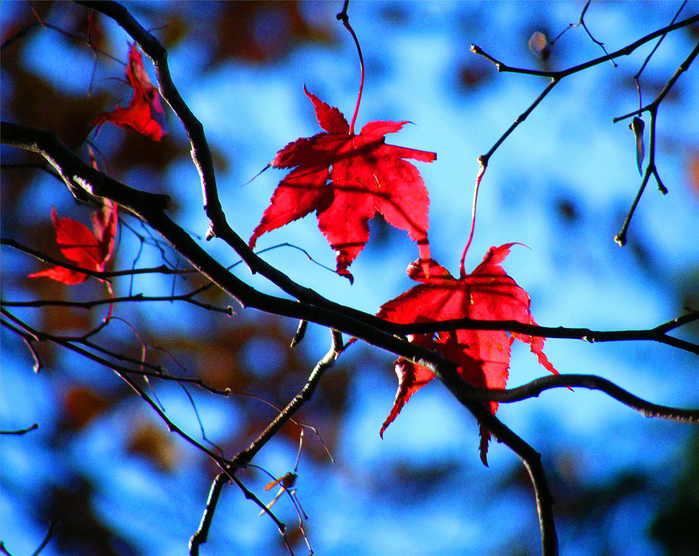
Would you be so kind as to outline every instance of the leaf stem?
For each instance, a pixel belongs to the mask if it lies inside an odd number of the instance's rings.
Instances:
[[[462,279],[466,277],[465,266],[465,258],[473,238],[475,228],[475,224],[477,201],[480,183],[487,166],[487,160],[483,159],[483,157],[479,157],[478,161],[479,163],[479,171],[477,175],[474,191],[472,207],[472,213],[470,233],[460,261],[460,278]]]
[[[358,39],[354,31],[349,22],[349,18],[347,12],[349,2],[347,0],[344,5],[343,11],[337,14],[337,19],[342,21],[347,30],[350,32],[357,48],[360,64],[360,71],[361,75],[358,95],[354,113],[351,122],[349,131],[350,135],[354,135],[354,130],[362,95],[365,76],[365,67],[362,53]]]

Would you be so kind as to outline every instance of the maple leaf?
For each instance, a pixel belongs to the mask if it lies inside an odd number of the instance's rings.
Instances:
[[[126,77],[130,85],[134,90],[133,96],[127,108],[122,108],[117,105],[116,111],[100,113],[89,125],[97,125],[97,134],[104,123],[108,121],[120,127],[138,132],[158,141],[166,134],[165,125],[164,111],[157,88],[153,86],[144,67],[142,57],[135,44],[130,44],[129,59],[126,69]]]
[[[460,279],[453,278],[449,272],[433,260],[429,261],[429,274],[424,273],[424,263],[417,261],[408,266],[408,276],[422,283],[383,305],[376,315],[388,321],[401,324],[432,322],[463,318],[498,321],[511,320],[526,324],[536,324],[531,314],[529,296],[504,270],[500,264],[504,260],[513,244],[509,243],[489,250],[480,265],[470,274],[463,272]],[[515,338],[530,345],[531,351],[537,355],[540,363],[552,373],[558,374],[543,352],[544,338],[514,332],[473,330],[458,330],[429,334],[409,335],[410,342],[435,350],[458,365],[458,373],[468,383],[480,388],[505,388],[509,372],[510,348]],[[434,374],[428,369],[400,357],[394,364],[399,383],[393,407],[380,432],[381,436],[413,394],[434,378]],[[482,425],[480,430],[481,438],[480,449],[482,462],[487,466],[487,450],[490,434]],[[491,411],[495,413],[498,406],[497,402],[489,402]]]
[[[324,131],[309,138],[298,139],[280,150],[270,164],[273,168],[294,168],[278,185],[269,205],[249,241],[250,248],[254,248],[257,239],[263,234],[316,211],[319,228],[336,252],[337,272],[353,280],[347,269],[364,247],[369,238],[368,222],[378,211],[392,226],[407,231],[410,238],[418,243],[420,258],[427,261],[430,256],[427,236],[429,198],[424,183],[416,167],[404,159],[432,162],[437,158],[435,153],[386,144],[384,135],[398,131],[408,122],[376,121],[367,123],[356,136],[340,110],[321,101],[304,87],[305,93],[314,105],[317,120]]]
[[[52,207],[52,219],[56,234],[56,240],[63,255],[76,265],[87,270],[102,272],[113,252],[118,221],[117,212],[117,205],[105,198],[103,208],[93,213],[91,217],[94,234],[84,224],[70,218],[60,218],[56,210]],[[68,285],[78,284],[86,281],[90,275],[58,266],[31,274],[28,278],[46,277]]]

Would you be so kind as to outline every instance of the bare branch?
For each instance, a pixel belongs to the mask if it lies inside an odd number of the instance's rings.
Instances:
[[[53,166],[74,195],[83,200],[88,198],[86,194],[93,197],[106,197],[122,207],[130,210],[138,206],[139,214],[163,212],[170,204],[169,196],[150,193],[131,188],[113,179],[83,162],[52,133],[8,122],[2,122],[3,143],[27,150],[41,155]],[[6,142],[5,133],[8,137]]]
[[[406,324],[390,324],[388,330],[400,335],[433,333],[443,331],[466,330],[502,330],[534,336],[553,338],[578,339],[589,342],[634,341],[648,340],[663,343],[692,353],[699,354],[699,345],[667,335],[669,331],[689,323],[699,320],[699,311],[693,311],[651,329],[607,331],[592,330],[587,328],[547,327],[522,323],[515,321],[493,321],[470,319],[456,319],[437,322]]]
[[[506,72],[545,77],[550,77],[551,81],[533,103],[515,121],[486,154],[480,156],[478,160],[481,167],[480,176],[483,174],[490,158],[501,144],[515,129],[551,91],[556,84],[566,77],[607,61],[611,61],[619,57],[629,55],[645,43],[659,36],[663,36],[667,33],[699,21],[699,14],[678,22],[671,24],[645,36],[617,51],[564,70],[550,71],[527,69],[511,67],[498,60],[476,45],[471,45],[470,51],[481,56],[493,63],[499,72]],[[629,115],[640,113],[637,111]]]
[[[199,547],[203,544],[207,542],[209,532],[215,512],[223,487],[229,480],[229,476],[226,472],[222,471],[215,478],[211,486],[203,515],[199,527],[195,533],[190,539],[189,544],[189,552],[191,556],[199,556]]]
[[[332,346],[325,356],[320,360],[310,374],[305,386],[274,420],[268,426],[250,446],[235,456],[233,460],[233,467],[245,467],[257,453],[276,433],[312,396],[319,382],[325,371],[332,367],[335,361],[341,352],[343,347],[342,335],[337,330],[332,330]]]
[[[496,65],[499,72],[519,73],[529,75],[545,77],[559,80],[570,75],[623,56],[628,56],[641,46],[657,37],[661,36],[677,29],[690,25],[699,21],[699,14],[693,16],[659,29],[616,51],[612,53],[569,68],[564,70],[552,71],[546,71],[512,67],[507,65],[484,52],[481,48],[476,45],[471,45],[471,51],[484,57]]]
[[[645,111],[649,112],[650,116],[649,149],[649,160],[643,178],[641,185],[623,224],[620,232],[615,236],[615,242],[621,246],[625,245],[627,231],[636,208],[644,191],[650,177],[655,176],[658,184],[658,188],[664,195],[668,190],[664,185],[658,173],[655,162],[656,146],[656,124],[658,107],[667,94],[679,78],[681,74],[687,70],[699,53],[699,42],[690,54],[680,65],[654,100],[648,105],[639,109],[639,110],[613,119],[614,123],[635,115],[639,115]]]
[[[639,102],[639,109],[642,105],[642,98],[640,82],[640,77],[645,68],[650,60],[653,56],[665,38],[667,34],[663,34],[653,48],[633,78],[635,84],[638,92]],[[673,24],[685,6],[688,0],[684,0],[675,14],[670,24]]]
[[[37,331],[25,323],[21,326],[40,340],[48,341],[73,351],[114,371],[123,380],[154,410],[167,426],[170,431],[178,435],[214,460],[220,465],[229,465],[229,461],[210,450],[187,434],[171,420],[160,407],[129,375],[144,373],[114,363],[79,346],[78,343],[89,344],[84,340],[62,338],[51,334]],[[17,317],[8,312],[3,306],[0,310],[2,314],[16,322],[22,322]]]
[[[496,401],[502,403],[511,403],[539,396],[544,391],[556,388],[578,387],[601,391],[620,402],[648,417],[656,417],[684,423],[693,424],[699,423],[699,409],[684,409],[656,404],[647,401],[630,393],[608,380],[598,376],[581,374],[562,374],[542,377],[516,388],[504,389],[477,389],[467,395],[481,401]]]
[[[310,374],[306,383],[297,396],[287,405],[250,446],[236,455],[228,466],[214,480],[199,529],[190,540],[190,554],[195,555],[199,554],[199,546],[206,542],[211,522],[222,487],[228,477],[232,478],[242,488],[234,476],[237,468],[244,468],[267,442],[272,439],[279,429],[290,420],[293,416],[306,402],[310,400],[324,372],[332,366],[342,350],[343,346],[342,334],[332,329],[332,345],[329,351],[317,364]],[[274,518],[278,526],[280,525],[268,508],[262,504],[264,510]]]
[[[558,544],[553,509],[554,499],[549,488],[540,454],[496,417],[482,402],[474,402],[471,397],[475,388],[450,372],[441,372],[450,370],[446,366],[440,365],[433,369],[436,375],[445,385],[456,399],[473,414],[481,425],[485,426],[496,439],[505,444],[519,456],[528,472],[534,489],[542,543],[543,556],[553,556],[558,554]]]
[[[39,300],[23,302],[3,301],[4,305],[12,307],[46,307],[55,306],[72,307],[86,309],[90,309],[97,306],[117,304],[127,302],[165,302],[184,301],[188,303],[210,311],[222,313],[231,316],[234,314],[233,308],[229,306],[225,308],[219,307],[193,299],[193,296],[200,292],[198,288],[197,290],[185,294],[161,296],[147,296],[143,294],[137,294],[129,296],[99,299],[88,301],[52,300]]]

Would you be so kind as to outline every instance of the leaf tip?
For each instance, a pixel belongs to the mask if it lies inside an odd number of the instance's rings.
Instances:
[[[337,274],[343,277],[348,279],[350,283],[350,285],[353,285],[354,281],[353,275],[348,271],[345,269],[340,269],[336,270]]]
[[[480,428],[480,434],[481,438],[479,448],[480,454],[480,458],[483,464],[488,468],[489,466],[487,459],[488,446],[491,436],[490,432],[486,428],[481,425]]]

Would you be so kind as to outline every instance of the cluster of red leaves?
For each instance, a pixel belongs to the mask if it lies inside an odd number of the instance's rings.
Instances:
[[[479,266],[470,274],[464,274],[457,280],[444,268],[433,261],[429,261],[429,275],[424,274],[423,265],[415,262],[408,267],[409,277],[422,283],[383,305],[377,316],[394,323],[405,324],[467,318],[494,321],[511,320],[526,324],[535,324],[530,311],[530,297],[503,269],[500,264],[509,252],[512,243],[490,249]],[[458,363],[458,373],[468,383],[481,388],[505,388],[509,371],[511,345],[515,338],[530,345],[531,351],[537,355],[540,363],[553,374],[558,374],[542,351],[544,338],[500,331],[457,330],[432,334],[416,334],[409,337],[410,342],[435,350],[447,359]],[[381,435],[414,393],[428,383],[435,376],[430,370],[400,357],[394,364],[399,384],[393,407],[381,430]],[[487,450],[490,433],[481,426],[481,459],[487,466]],[[498,402],[489,402],[493,414],[497,410]]]
[[[117,212],[117,206],[105,198],[103,209],[94,212],[91,217],[94,234],[84,224],[69,218],[60,218],[54,207],[52,211],[52,219],[56,234],[56,240],[63,255],[78,267],[91,271],[102,272],[112,255],[114,247],[118,221]],[[59,266],[30,274],[29,278],[46,277],[68,285],[78,284],[87,281],[89,275],[63,267]]]
[[[99,114],[89,125],[97,125],[97,134],[104,122],[110,122],[120,127],[138,132],[158,141],[167,133],[165,126],[164,111],[157,88],[153,86],[144,68],[142,57],[135,44],[130,44],[129,58],[125,73],[129,84],[134,89],[133,96],[127,108],[117,106],[116,110]]]
[[[354,134],[342,113],[337,109],[321,101],[304,88],[305,93],[312,102],[319,125],[325,131],[308,138],[298,139],[280,150],[270,164],[273,168],[294,168],[278,185],[260,223],[249,240],[251,249],[261,235],[316,211],[319,228],[336,252],[337,272],[353,280],[348,268],[369,239],[368,221],[378,212],[393,226],[407,231],[410,238],[418,243],[421,260],[430,259],[429,243],[427,238],[429,198],[423,180],[415,167],[404,159],[408,158],[430,163],[436,159],[435,153],[385,144],[385,134],[399,131],[407,122],[376,121],[367,123],[358,135]]]
[[[421,283],[381,307],[377,316],[392,322],[404,324],[466,318],[495,321],[511,320],[526,324],[535,324],[530,311],[530,298],[500,266],[512,244],[491,248],[480,265],[470,274],[464,273],[462,260],[460,279],[453,278],[448,271],[431,259],[427,236],[429,199],[424,183],[417,169],[405,159],[433,162],[437,154],[385,144],[385,134],[400,130],[407,122],[376,121],[367,123],[357,136],[340,111],[323,102],[304,88],[306,94],[313,103],[317,120],[324,132],[292,142],[277,153],[270,166],[293,169],[279,184],[263,217],[249,241],[251,249],[261,235],[316,211],[319,227],[337,254],[337,272],[353,280],[348,268],[369,239],[368,221],[378,212],[393,226],[407,231],[410,238],[418,243],[420,258],[408,268],[408,276]],[[458,373],[468,383],[480,388],[505,388],[509,372],[511,346],[515,338],[528,344],[542,365],[553,373],[557,372],[543,353],[544,338],[502,331],[457,330],[452,332],[410,335],[409,341],[436,351],[458,364]],[[399,384],[393,407],[381,430],[381,436],[413,394],[435,377],[431,370],[400,357],[394,364]],[[487,466],[487,449],[491,433],[481,426],[481,459]],[[498,404],[491,401],[490,408],[495,414]]]

